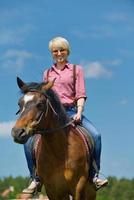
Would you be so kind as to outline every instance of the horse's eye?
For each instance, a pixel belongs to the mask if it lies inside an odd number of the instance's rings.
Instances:
[[[37,104],[37,108],[41,110],[45,109],[44,108],[44,104],[41,102]]]

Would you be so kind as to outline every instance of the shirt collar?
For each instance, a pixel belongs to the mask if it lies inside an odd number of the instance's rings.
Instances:
[[[50,69],[51,71],[56,70],[56,63],[54,63],[51,67]],[[64,67],[63,69],[66,68],[70,68],[70,64],[71,63],[67,62]]]

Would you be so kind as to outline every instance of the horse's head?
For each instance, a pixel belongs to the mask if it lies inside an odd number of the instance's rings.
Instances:
[[[52,87],[53,83],[54,82],[42,83],[32,83],[28,84],[24,83],[21,79],[17,77],[17,82],[20,89],[23,94],[23,95],[19,100],[18,104],[19,106],[19,111],[16,113],[19,114],[19,117],[16,122],[14,127],[12,129],[12,135],[14,139],[15,142],[19,143],[24,144],[32,134],[34,134],[35,131],[41,129],[42,123],[44,119],[48,112],[50,105],[49,107],[50,102],[48,97],[47,96],[46,92]]]

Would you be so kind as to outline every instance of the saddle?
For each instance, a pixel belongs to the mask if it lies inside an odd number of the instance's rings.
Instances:
[[[93,153],[95,146],[94,140],[90,132],[84,127],[80,124],[76,124],[78,125],[73,125],[73,126],[77,132],[80,136],[85,145],[87,156],[87,161],[89,164],[89,152],[91,156],[91,164],[98,175],[99,171],[98,168],[96,164],[96,161],[94,159]],[[90,171],[89,173],[89,178],[90,176]]]
[[[93,152],[94,146],[94,141],[92,136],[88,130],[87,132],[87,129],[81,125],[77,124],[76,126],[76,130],[77,130],[81,137],[82,138],[87,150],[87,153],[89,153],[89,149],[92,153]]]

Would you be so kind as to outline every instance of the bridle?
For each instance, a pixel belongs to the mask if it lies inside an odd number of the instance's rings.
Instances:
[[[58,117],[58,113],[55,110],[50,100],[49,99],[48,95],[43,91],[35,90],[31,90],[28,92],[35,92],[40,93],[40,94],[45,96],[46,100],[46,104],[45,109],[41,111],[41,113],[35,123],[34,121],[32,125],[34,125],[38,126],[43,118],[43,117],[46,118],[48,114],[49,108],[50,107],[53,113]],[[65,123],[65,124],[58,127],[49,129],[43,128],[41,129],[35,128],[32,130],[33,134],[36,133],[43,135],[45,133],[51,133],[65,128],[71,125],[74,126],[75,126],[74,122],[73,124],[74,120],[69,120],[69,122]]]

